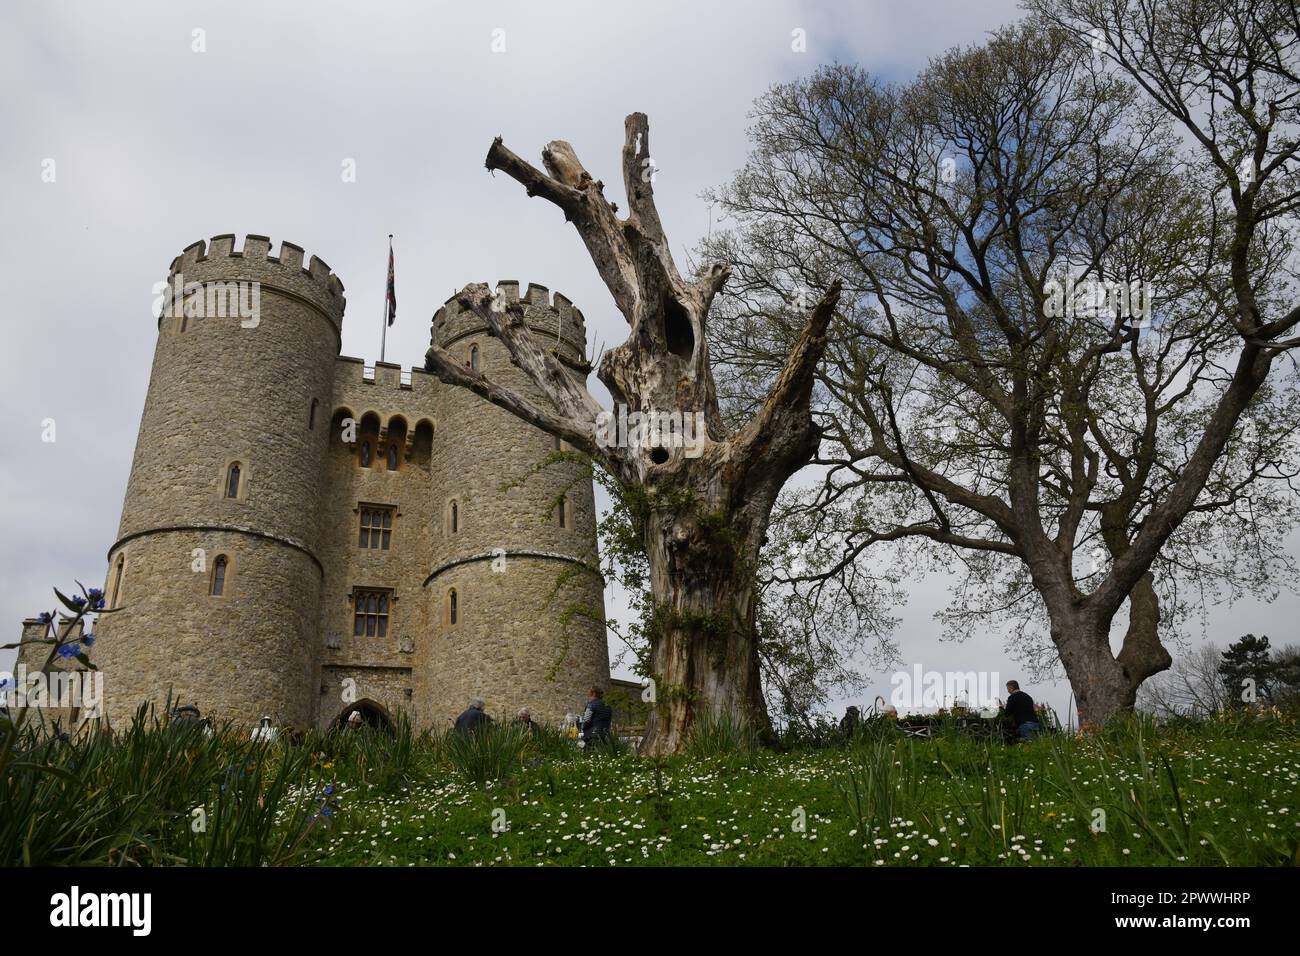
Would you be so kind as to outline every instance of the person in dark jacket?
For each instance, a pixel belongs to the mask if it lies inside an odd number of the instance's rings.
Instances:
[[[454,729],[463,734],[474,732],[485,727],[491,722],[491,718],[485,713],[485,702],[480,698],[471,699],[468,708],[455,720]]]
[[[842,736],[847,739],[852,739],[860,724],[860,712],[858,707],[851,705],[846,708],[845,716],[840,720],[839,729]]]
[[[1035,739],[1042,727],[1038,724],[1034,700],[1028,694],[1020,690],[1018,682],[1011,679],[1006,685],[1009,694],[1004,710],[1011,723],[1016,729],[1021,740],[1029,741]]]
[[[594,686],[590,689],[588,703],[581,719],[583,740],[588,746],[597,741],[609,741],[612,721],[612,709],[603,699],[603,689]]]

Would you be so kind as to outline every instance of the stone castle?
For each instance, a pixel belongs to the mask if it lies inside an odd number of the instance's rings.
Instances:
[[[590,468],[555,455],[558,440],[422,370],[341,356],[344,285],[322,260],[285,241],[275,257],[267,237],[225,235],[191,245],[171,265],[169,281],[195,308],[161,311],[152,371],[116,540],[107,553],[106,606],[122,610],[100,617],[91,658],[103,673],[105,713],[114,722],[128,718],[141,701],[196,704],[205,716],[249,726],[268,715],[278,727],[327,728],[358,710],[373,724],[407,713],[415,726],[442,729],[477,695],[499,719],[527,706],[535,719],[550,722],[580,708],[591,685],[610,685],[601,578],[596,572],[596,517]],[[541,397],[480,320],[450,299],[433,317],[431,340],[504,385]],[[587,374],[584,317],[564,296],[530,284],[522,296],[528,323],[578,378]],[[220,314],[220,294],[254,288],[256,319]],[[521,299],[517,282],[497,285],[506,299]],[[41,629],[26,621],[25,636]]]

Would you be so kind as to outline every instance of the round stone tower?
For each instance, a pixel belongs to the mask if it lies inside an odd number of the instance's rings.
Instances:
[[[319,498],[330,419],[329,406],[345,302],[342,284],[316,256],[304,269],[302,249],[284,241],[276,258],[266,237],[249,235],[238,252],[233,235],[193,243],[172,263],[168,287],[154,304],[161,307],[153,366],[116,543],[110,549],[105,599],[122,611],[102,617],[92,659],[104,673],[106,713],[115,724],[126,720],[139,701],[174,699],[198,705],[204,715],[248,725],[265,713],[280,726],[307,727],[312,719],[314,646],[321,587]]]
[[[528,707],[535,719],[550,722],[582,709],[591,685],[609,686],[609,666],[604,619],[603,582],[597,570],[594,494],[589,466],[556,439],[464,389],[439,383],[437,407],[441,440],[434,443],[431,484],[435,494],[431,570],[424,583],[431,634],[425,693],[432,706],[434,728],[442,727],[478,695],[496,718],[511,718],[520,707]],[[542,402],[546,401],[479,318],[452,300],[439,309],[432,323],[431,340],[494,381]],[[545,287],[530,284],[523,299],[526,320],[536,337],[572,369],[576,380],[586,379],[586,334],[582,314],[559,292],[552,298]],[[502,281],[497,290],[505,302],[521,301],[518,282]]]

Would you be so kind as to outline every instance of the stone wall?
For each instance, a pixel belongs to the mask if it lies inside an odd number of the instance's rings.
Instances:
[[[555,459],[555,439],[461,388],[439,385],[440,432],[449,439],[434,443],[433,467],[436,513],[432,528],[432,562],[426,588],[432,639],[430,696],[437,719],[455,715],[475,696],[483,696],[491,713],[507,717],[526,705],[536,719],[551,722],[582,706],[591,685],[609,680],[608,656],[604,625],[603,581],[592,569],[596,566],[595,509],[589,464]],[[433,323],[432,340],[469,363],[475,347],[479,369],[497,382],[544,401],[525,374],[512,365],[505,347],[487,333],[482,321],[451,303],[440,310]],[[560,295],[553,302],[544,287],[528,287],[526,319],[544,341],[575,366],[581,362],[584,336],[581,314]],[[500,283],[507,301],[519,299],[517,283]],[[456,592],[459,621],[450,622],[450,594]],[[457,506],[457,529],[451,530],[450,503]],[[563,528],[558,514],[562,495],[565,509]]]
[[[389,719],[393,719],[401,712],[411,713],[412,672],[409,668],[381,666],[349,665],[338,666],[330,665],[322,668],[321,679],[327,697],[331,700],[342,700],[345,696],[354,697],[352,703],[365,702],[376,704]],[[338,722],[339,718],[349,705],[341,705],[338,712],[330,711],[322,713],[321,729],[327,729]]]
[[[415,681],[423,683],[428,657],[428,630],[422,582],[428,571],[434,491],[431,481],[430,460],[433,442],[445,440],[435,419],[435,379],[421,370],[412,371],[410,383],[402,384],[400,367],[380,364],[369,379],[360,359],[340,358],[335,379],[325,486],[321,507],[325,522],[320,551],[326,571],[321,612],[321,666],[328,669],[380,668],[405,670],[412,696],[396,695],[391,703],[408,711],[414,723],[422,724],[425,698],[414,693]],[[359,588],[392,589],[387,636],[354,636],[353,591]],[[359,547],[360,511],[363,504],[396,508],[388,550]],[[347,705],[336,686],[323,679],[317,723],[326,727]],[[349,417],[356,425],[355,441],[345,442],[343,423]],[[390,443],[398,448],[397,470],[389,470],[387,452]],[[361,466],[361,447],[370,442],[371,466]]]
[[[101,618],[91,659],[104,671],[107,716],[125,721],[142,701],[196,704],[205,717],[251,727],[264,714],[283,727],[329,727],[357,698],[391,715],[405,711],[419,727],[443,728],[475,695],[501,717],[525,706],[547,723],[582,708],[589,686],[609,683],[602,581],[596,569],[595,507],[589,464],[559,456],[553,438],[467,392],[416,368],[405,383],[399,366],[381,363],[369,374],[361,360],[337,356],[343,311],[342,284],[318,258],[303,269],[302,249],[285,242],[276,258],[264,237],[250,236],[238,252],[230,235],[188,247],[171,269],[202,296],[213,283],[256,282],[260,312],[252,323],[238,316],[163,316],[117,541],[110,550],[104,593],[118,612]],[[471,360],[498,382],[542,399],[479,320],[451,304],[438,311],[431,334],[437,342]],[[580,379],[586,375],[584,318],[564,297],[530,285],[525,294],[528,322]],[[390,599],[386,636],[354,635],[354,600],[359,589],[382,589]],[[394,510],[388,549],[359,547],[360,511],[366,505]],[[216,559],[225,558],[224,589],[213,594]],[[242,473],[234,498],[226,494],[231,463]],[[519,299],[518,284],[501,283],[507,300]],[[447,600],[456,591],[458,620],[451,621]]]
[[[117,541],[110,550],[107,594],[125,609],[104,618],[92,659],[105,671],[110,719],[145,699],[160,700],[169,688],[210,715],[252,725],[262,713],[300,728],[312,720],[315,702],[310,679],[323,568],[316,555],[321,528],[320,495],[329,417],[318,407],[330,399],[343,307],[342,286],[319,258],[302,268],[302,249],[284,242],[279,258],[269,256],[269,240],[250,235],[237,253],[231,236],[191,246],[173,263],[172,274],[187,283],[256,282],[258,313],[251,321],[236,315],[163,315]],[[228,559],[225,594],[208,594],[218,556]],[[231,463],[239,464],[240,480],[235,498],[226,494]],[[116,591],[114,561],[124,558],[120,595]]]

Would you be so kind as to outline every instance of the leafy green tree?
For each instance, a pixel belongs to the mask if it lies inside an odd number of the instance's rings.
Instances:
[[[1279,707],[1292,712],[1300,710],[1300,646],[1290,645],[1276,650],[1274,654],[1274,661],[1276,665],[1276,682],[1274,690],[1274,701]]]
[[[815,566],[783,575],[789,589],[844,601],[855,589],[847,580],[881,543],[901,549],[896,566],[958,568],[960,580],[951,623],[956,634],[995,614],[1032,626],[1009,629],[1026,651],[1043,645],[1069,677],[1085,721],[1098,722],[1133,704],[1141,682],[1171,666],[1170,625],[1219,596],[1269,595],[1296,575],[1281,540],[1296,521],[1297,398],[1294,350],[1300,343],[1300,294],[1294,270],[1300,199],[1300,40],[1294,4],[1148,0],[1034,1],[1032,17],[975,48],[948,52],[907,85],[886,84],[853,66],[836,66],[774,89],[757,104],[752,158],[729,185],[713,194],[732,226],[706,243],[707,255],[734,264],[712,333],[715,354],[727,364],[718,392],[744,414],[778,373],[813,290],[841,281],[840,314],[818,377],[813,409],[822,428],[817,487],[786,493],[777,512],[776,537],[810,542]]]

